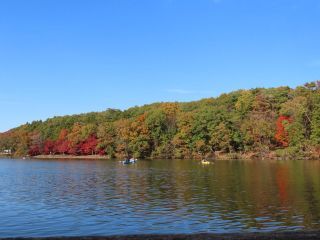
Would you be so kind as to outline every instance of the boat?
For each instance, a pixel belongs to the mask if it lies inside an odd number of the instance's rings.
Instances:
[[[201,159],[201,164],[206,165],[208,165],[212,163],[213,162],[211,162],[207,160],[203,159],[202,161]]]
[[[126,165],[131,164],[133,164],[137,162],[137,159],[131,158],[132,159],[127,159],[120,162]]]

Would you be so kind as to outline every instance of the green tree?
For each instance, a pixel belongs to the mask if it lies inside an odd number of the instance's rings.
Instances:
[[[116,139],[117,133],[114,124],[111,122],[107,122],[100,124],[97,129],[98,144],[97,148],[99,148],[97,150],[102,152],[106,154],[111,158],[115,157],[116,149]]]
[[[302,146],[305,140],[309,138],[310,127],[311,122],[310,115],[308,108],[308,99],[303,96],[297,96],[283,104],[279,114],[291,117],[292,121],[291,123],[287,125],[286,129],[289,135],[289,142],[290,146]]]
[[[311,129],[311,139],[314,144],[320,144],[320,92],[319,95],[316,96],[314,100],[315,104],[312,114]]]
[[[225,124],[226,123],[221,122],[219,125],[214,128],[211,134],[210,144],[212,147],[213,151],[218,151],[229,152],[232,148],[231,144],[232,138],[232,134]]]

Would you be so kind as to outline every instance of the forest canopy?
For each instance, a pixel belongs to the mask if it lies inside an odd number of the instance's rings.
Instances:
[[[241,154],[256,153],[262,156],[273,154],[280,156],[308,156],[319,157],[320,151],[320,81],[315,81],[293,89],[288,87],[268,88],[259,88],[248,90],[241,90],[222,95],[216,98],[210,98],[186,103],[170,102],[156,103],[139,107],[134,107],[123,111],[112,109],[101,112],[51,118],[45,121],[35,121],[0,134],[0,151],[11,150],[15,156],[56,155],[105,155],[111,158],[121,158],[132,156],[139,158],[201,158],[223,153],[228,154]]]

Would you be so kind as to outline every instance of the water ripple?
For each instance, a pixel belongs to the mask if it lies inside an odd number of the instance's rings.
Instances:
[[[293,161],[279,162],[247,162],[243,161],[221,162],[205,167],[194,161],[177,161],[173,160],[151,161],[139,161],[137,165],[125,166],[115,161],[25,161],[0,159],[0,237],[72,236],[153,233],[181,233],[258,231],[316,229],[320,228],[320,162],[314,163]]]

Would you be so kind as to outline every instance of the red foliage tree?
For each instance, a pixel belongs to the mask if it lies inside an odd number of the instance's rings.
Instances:
[[[87,155],[92,155],[96,152],[96,148],[98,143],[96,136],[92,135],[90,136],[82,143],[80,147],[81,151],[82,154]]]
[[[281,115],[277,120],[276,125],[276,130],[275,139],[282,145],[280,146],[287,147],[289,144],[289,136],[287,131],[285,128],[285,124],[287,123],[291,123],[292,121],[291,117],[287,116],[285,116]]]
[[[66,129],[62,129],[59,135],[59,137],[57,141],[55,143],[54,151],[60,154],[65,154],[69,152],[69,145],[70,145],[68,140],[67,139],[68,131]]]
[[[44,154],[49,155],[49,154],[53,154],[54,153],[55,143],[55,142],[51,140],[47,140],[46,142],[45,140],[44,147],[44,151],[43,149]]]
[[[61,140],[63,141],[58,141],[56,147],[56,151],[61,154],[65,154],[69,152],[69,141],[67,140]]]
[[[41,154],[41,150],[40,150],[39,146],[34,145],[30,147],[28,153],[30,156],[34,156],[39,155]]]
[[[69,141],[69,145],[68,154],[75,155],[81,155],[81,144],[71,144]]]
[[[98,152],[99,155],[101,156],[106,155],[106,151],[103,149],[99,149]]]
[[[43,149],[43,140],[40,133],[36,132],[34,132],[30,134],[30,141],[29,152],[28,150],[29,155],[33,156],[40,155],[42,153]]]

